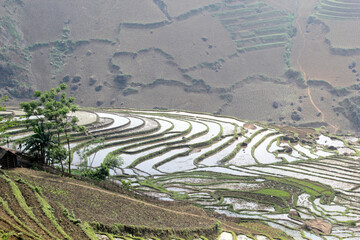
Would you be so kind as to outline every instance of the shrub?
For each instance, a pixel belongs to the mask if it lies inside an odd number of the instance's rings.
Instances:
[[[224,95],[220,95],[220,97],[221,99],[227,101],[225,102],[231,103],[233,100],[233,95],[231,94],[222,94]]]
[[[90,178],[98,181],[105,180],[108,175],[109,177],[109,169],[105,164],[101,164],[100,168],[95,169],[97,170],[92,169],[88,169],[83,172],[82,171],[82,176],[88,177]]]
[[[297,121],[301,120],[301,116],[296,112],[293,112],[291,116],[291,119],[295,121]]]
[[[77,83],[81,81],[81,77],[79,76],[74,76],[72,80],[72,83]]]
[[[273,102],[273,106],[272,104],[273,108],[277,109],[279,105],[277,102]]]
[[[71,76],[67,75],[63,78],[63,82],[66,83],[68,83],[70,81],[70,77]]]
[[[137,94],[138,92],[138,90],[131,88],[127,88],[127,89],[123,91],[123,95],[126,96],[133,94]]]
[[[125,89],[127,85],[128,80],[131,78],[131,75],[119,75],[115,76],[114,80],[118,85],[119,89]]]
[[[89,80],[89,85],[92,86],[98,81],[93,77],[90,77]]]
[[[95,87],[95,91],[98,92],[102,90],[103,86],[102,85],[98,85],[100,86]]]

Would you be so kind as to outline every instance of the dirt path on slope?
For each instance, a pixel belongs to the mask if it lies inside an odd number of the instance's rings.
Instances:
[[[297,27],[299,31],[297,32],[301,35],[302,41],[302,48],[299,52],[296,63],[299,71],[300,71],[306,82],[307,84],[308,79],[307,75],[303,68],[301,63],[302,53],[305,50],[306,46],[306,40],[304,31],[300,22],[301,18],[303,17],[302,12],[300,8],[301,1],[298,1],[299,7],[299,9],[297,13],[296,22]],[[316,104],[313,100],[311,92],[311,89],[308,85],[307,90],[307,94],[310,101],[313,106],[321,115],[321,121],[325,123],[329,124],[329,126],[333,128],[335,134],[338,130],[338,127],[328,122],[326,122],[326,118],[324,113]]]

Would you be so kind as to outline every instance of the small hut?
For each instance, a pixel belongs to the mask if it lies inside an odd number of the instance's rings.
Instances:
[[[8,169],[17,167],[18,165],[18,158],[15,150],[8,149],[6,148],[0,147],[0,168],[4,169]]]
[[[38,161],[37,159],[12,149],[1,147],[0,148],[0,168],[5,169],[7,169],[19,167],[31,167],[34,163]]]

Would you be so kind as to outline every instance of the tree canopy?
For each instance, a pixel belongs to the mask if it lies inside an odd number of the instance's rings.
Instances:
[[[54,142],[52,148],[56,147],[57,149],[50,151],[54,154],[48,156],[52,159],[52,162],[60,162],[60,163],[64,172],[63,162],[64,164],[63,150],[62,145],[67,143],[68,167],[69,172],[71,175],[71,165],[72,159],[70,142],[71,132],[81,131],[85,131],[85,127],[77,126],[78,117],[68,115],[77,111],[78,107],[74,103],[76,98],[67,97],[65,90],[67,89],[67,85],[64,82],[57,87],[44,92],[39,91],[35,91],[34,96],[36,99],[29,102],[22,102],[20,105],[25,112],[27,127],[32,128],[35,134],[27,140],[27,144],[34,144],[31,140],[39,129],[42,129],[44,132],[43,136],[49,136],[53,138],[50,140]],[[42,154],[42,159],[44,163],[48,164],[49,161],[45,159],[47,154]],[[60,159],[53,160],[56,156]],[[53,137],[49,135],[55,135]]]

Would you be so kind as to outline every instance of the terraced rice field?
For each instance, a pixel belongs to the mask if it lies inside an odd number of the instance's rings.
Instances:
[[[72,142],[75,150],[80,149],[91,143],[91,137],[103,137],[105,141],[104,145],[94,147],[90,157],[93,161],[93,167],[99,166],[108,154],[120,155],[124,161],[122,168],[113,172],[115,179],[131,179],[134,189],[144,194],[168,201],[187,200],[215,214],[239,218],[243,221],[259,220],[284,231],[295,239],[359,239],[360,208],[360,147],[359,138],[346,136],[327,136],[319,130],[300,137],[289,129],[286,133],[274,127],[240,120],[230,117],[177,111],[113,110],[106,112],[88,113],[97,115],[94,122],[88,125],[88,135],[73,134]],[[304,221],[319,217],[333,224],[333,230],[330,236],[318,236],[301,228]],[[295,218],[288,215],[291,209],[296,210],[301,216]],[[78,168],[79,159],[74,152],[73,168]],[[256,239],[267,239],[266,233]],[[239,234],[238,239],[248,239]],[[12,130],[8,133],[12,135],[17,131]],[[219,239],[228,239],[225,234]],[[28,134],[22,130],[20,134]],[[87,116],[83,113],[78,116]]]
[[[225,4],[221,11],[213,14],[229,32],[232,39],[236,44],[239,52],[259,50],[268,48],[279,47],[285,47],[291,38],[292,24],[294,17],[285,11],[273,7],[263,2],[253,1],[245,1],[243,2]]]
[[[322,17],[334,19],[358,19],[360,16],[360,2],[353,0],[320,0],[318,5],[317,8],[317,15]]]

